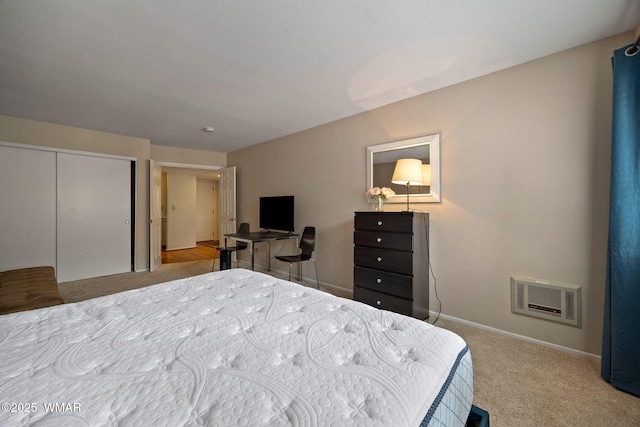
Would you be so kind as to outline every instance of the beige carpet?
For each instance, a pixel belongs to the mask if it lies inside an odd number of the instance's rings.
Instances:
[[[441,319],[437,325],[456,332],[466,340],[471,351],[474,368],[474,404],[490,412],[491,426],[584,426],[603,427],[640,426],[640,399],[616,389],[600,378],[600,362],[592,359],[573,355],[557,350],[454,322]]]
[[[533,426],[540,427],[562,426],[601,427],[640,427],[640,398],[618,391],[600,378],[600,366],[599,362],[444,319],[440,319],[436,325],[456,332],[466,340],[472,353],[474,369],[474,404],[490,412],[491,426],[496,427]],[[171,264],[164,264],[152,273],[130,273],[59,284],[64,301],[74,302],[171,280],[209,272],[211,268],[211,260]]]
[[[157,268],[154,272],[126,273],[108,276],[62,283],[58,286],[62,296],[66,303],[80,301],[119,292],[151,285],[182,278],[206,273],[211,271],[213,260],[204,260],[202,261],[193,261],[178,263],[163,264]],[[220,264],[216,261],[216,270]]]

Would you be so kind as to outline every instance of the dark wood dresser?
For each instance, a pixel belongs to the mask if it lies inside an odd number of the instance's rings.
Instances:
[[[422,319],[428,318],[429,298],[428,220],[428,214],[413,212],[355,212],[354,233],[354,288],[353,299],[381,309],[392,311]]]

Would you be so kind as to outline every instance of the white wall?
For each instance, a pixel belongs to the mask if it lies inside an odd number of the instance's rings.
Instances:
[[[166,250],[172,250],[190,248],[196,247],[196,176],[192,175],[167,173],[167,223]]]
[[[370,209],[365,202],[365,147],[437,132],[441,134],[442,203],[412,206],[430,212],[431,258],[444,314],[593,354],[600,354],[606,252],[611,118],[611,51],[634,41],[632,32],[573,49],[322,126],[228,154],[228,165],[238,167],[239,220],[258,226],[258,198],[263,195],[294,194],[296,198],[296,230],[308,225],[317,226],[317,257],[320,280],[351,291],[353,258],[353,211]],[[584,323],[581,329],[510,313],[509,276],[518,275],[582,285]],[[431,281],[431,310],[438,309]],[[403,205],[387,205],[387,209],[403,210]]]

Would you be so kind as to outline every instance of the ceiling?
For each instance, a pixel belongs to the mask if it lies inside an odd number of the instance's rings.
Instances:
[[[241,1],[197,0],[179,1],[171,0],[0,0],[0,114],[149,139],[153,144],[222,152],[229,152],[303,130],[636,28],[640,20],[640,0],[405,0],[401,1],[297,0]],[[215,132],[203,132],[208,125],[215,128]]]

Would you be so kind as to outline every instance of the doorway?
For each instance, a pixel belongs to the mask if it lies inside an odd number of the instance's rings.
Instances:
[[[220,199],[218,195],[220,174],[224,169],[219,167],[158,162],[151,161],[151,182],[150,201],[152,224],[150,231],[150,270],[152,271],[163,263],[193,261],[201,259],[212,259],[217,255],[215,247],[219,246],[220,238],[220,216],[218,215]],[[179,181],[189,183],[187,192],[192,190],[193,212],[192,220],[183,222],[183,227],[170,227],[171,213],[183,209],[171,203],[171,196],[167,187],[167,174],[189,175],[191,178]],[[167,233],[185,233],[189,235],[187,241],[192,243],[182,243],[168,251],[162,246],[166,241]],[[184,203],[183,199],[178,203]],[[191,203],[190,199],[185,203]]]
[[[215,216],[217,212],[217,205],[215,196],[217,184],[215,177],[200,173],[196,170],[178,170],[174,168],[163,168],[162,175],[161,205],[162,219],[165,225],[161,231],[163,244],[162,253],[163,261],[170,260],[174,262],[213,258],[213,253],[210,249],[218,246],[218,240],[216,231]]]
[[[211,260],[219,256],[218,252],[215,248],[219,246],[218,228],[217,223],[217,182],[212,180],[196,179],[196,247],[176,250],[167,250],[163,244],[162,253],[162,263],[164,264],[205,260]],[[167,204],[163,202],[162,205],[166,206]],[[163,183],[167,180],[163,178]]]

